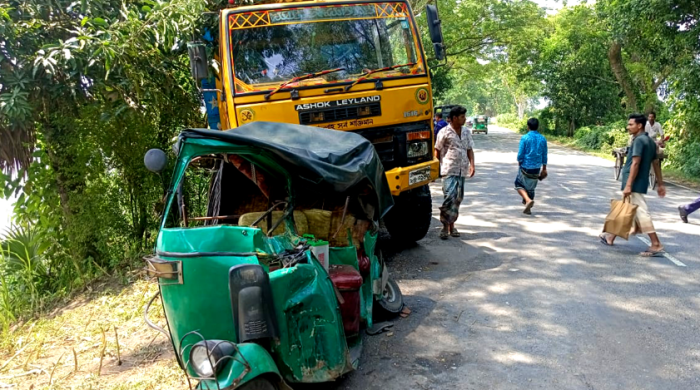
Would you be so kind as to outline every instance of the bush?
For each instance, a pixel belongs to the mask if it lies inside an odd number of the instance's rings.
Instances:
[[[574,134],[574,144],[579,147],[588,150],[600,151],[604,153],[611,152],[613,148],[620,147],[627,145],[629,139],[629,135],[625,129],[625,121],[618,121],[607,125],[597,126],[587,126],[577,129]]]
[[[517,114],[513,113],[505,113],[507,114],[502,114],[496,117],[492,122],[504,127],[514,130],[519,131],[522,133],[527,131],[527,119],[518,119]]]

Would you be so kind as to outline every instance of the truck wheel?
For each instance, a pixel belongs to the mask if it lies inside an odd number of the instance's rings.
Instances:
[[[278,386],[269,380],[263,377],[257,377],[250,381],[237,388],[239,390],[278,390]]]
[[[381,299],[377,300],[376,302],[381,310],[382,314],[388,317],[394,317],[400,313],[404,306],[402,293],[397,283],[391,278],[389,278],[383,292]]]
[[[408,246],[425,237],[430,227],[432,216],[432,202],[429,185],[426,185],[403,193],[399,196],[394,198],[395,205],[384,218],[384,223],[391,237],[391,241],[399,246]]]

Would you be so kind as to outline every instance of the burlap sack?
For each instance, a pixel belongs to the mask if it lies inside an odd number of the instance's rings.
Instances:
[[[297,233],[300,236],[307,233],[309,229],[307,218],[301,211],[293,211],[294,220],[296,225]],[[238,223],[239,226],[248,226],[265,213],[263,212],[256,212],[252,213],[248,213],[241,216]],[[283,222],[273,231],[273,236],[284,234],[285,226],[285,222]],[[268,230],[267,223],[267,218],[262,218],[264,219],[257,223],[257,227],[261,228],[265,234]],[[282,217],[283,211],[272,211],[272,218],[273,224],[280,218]]]

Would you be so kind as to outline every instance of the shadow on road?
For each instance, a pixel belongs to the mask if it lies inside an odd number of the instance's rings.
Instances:
[[[413,312],[408,319],[397,321],[394,336],[368,338],[360,369],[331,388],[338,389],[594,389],[674,389],[699,387],[696,374],[700,368],[700,353],[697,349],[700,297],[697,288],[697,256],[687,269],[678,268],[664,258],[643,259],[635,255],[647,246],[635,238],[611,248],[600,245],[596,237],[609,210],[610,198],[618,198],[619,183],[614,181],[610,162],[559,148],[550,149],[550,178],[540,183],[532,216],[523,215],[520,199],[513,187],[516,171],[517,135],[496,132],[476,138],[477,175],[466,184],[464,201],[456,224],[463,237],[439,240],[439,206],[442,202],[441,183],[433,183],[434,219],[430,233],[416,246],[393,254],[391,267]],[[674,203],[688,199],[692,194],[676,191],[662,201],[650,195],[649,203],[667,248],[675,253],[700,253],[698,228],[678,223]]]

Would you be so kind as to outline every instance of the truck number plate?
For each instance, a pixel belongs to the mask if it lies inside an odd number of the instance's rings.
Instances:
[[[415,170],[409,172],[409,186],[425,181],[429,181],[431,178],[430,172],[431,173],[430,167],[426,167]]]

